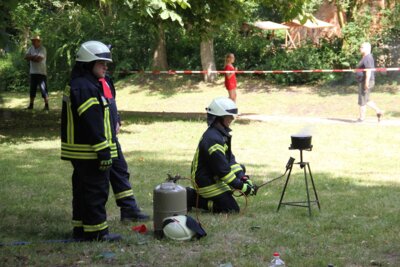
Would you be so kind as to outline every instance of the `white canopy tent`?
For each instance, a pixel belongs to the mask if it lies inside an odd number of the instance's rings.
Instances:
[[[294,48],[296,48],[296,46],[289,32],[290,27],[288,26],[273,22],[269,21],[257,21],[251,25],[255,26],[254,27],[264,30],[269,30],[273,31],[278,30],[284,30],[285,32],[285,47],[291,46]]]

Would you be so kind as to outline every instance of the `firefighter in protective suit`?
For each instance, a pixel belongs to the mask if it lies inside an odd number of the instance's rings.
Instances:
[[[109,184],[111,177],[122,180],[125,176],[126,181],[121,181],[114,183],[120,185],[119,189],[126,193],[120,194],[120,198],[129,197],[132,203],[133,194],[128,181],[129,175],[116,135],[119,120],[114,98],[115,92],[111,81],[106,77],[107,63],[112,61],[109,48],[101,42],[91,41],[82,44],[77,54],[76,63],[71,74],[70,89],[64,93],[63,100],[61,126],[61,159],[70,160],[74,168],[72,177],[73,195],[73,235],[75,239],[91,240],[114,241],[121,239],[121,235],[109,234],[107,225],[105,205],[108,198]]]
[[[208,128],[203,135],[200,141],[192,162],[191,173],[191,178],[195,189],[191,188],[187,188],[187,201],[188,209],[195,207],[211,211],[215,213],[240,212],[240,208],[233,196],[233,190],[239,190],[246,195],[252,195],[256,193],[252,181],[245,174],[244,166],[237,163],[234,155],[231,150],[231,138],[229,126],[238,113],[237,105],[230,99],[226,97],[221,97],[213,100],[207,109],[207,118]]]

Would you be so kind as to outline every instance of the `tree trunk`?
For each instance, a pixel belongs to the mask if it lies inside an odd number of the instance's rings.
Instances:
[[[215,61],[214,57],[214,53],[213,38],[203,38],[200,45],[200,49],[202,69],[204,70],[211,71],[215,71],[216,69]],[[204,74],[204,81],[208,83],[214,82],[216,78],[216,73],[210,73],[208,74]]]
[[[345,25],[345,22],[343,14],[344,12],[343,8],[340,2],[338,1],[336,1],[336,5],[338,18],[338,21],[341,29],[343,29]]]
[[[161,22],[158,25],[158,43],[153,55],[153,69],[156,70],[168,70],[167,54],[166,49],[166,45],[165,34],[163,26]]]

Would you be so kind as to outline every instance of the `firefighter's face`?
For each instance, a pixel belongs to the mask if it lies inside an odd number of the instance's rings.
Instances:
[[[102,60],[98,61],[97,60],[93,68],[93,74],[98,78],[104,78],[106,74],[107,68],[108,70],[107,62]]]
[[[222,122],[224,126],[228,128],[231,124],[234,119],[234,116],[228,115],[230,116],[223,116],[223,120]]]

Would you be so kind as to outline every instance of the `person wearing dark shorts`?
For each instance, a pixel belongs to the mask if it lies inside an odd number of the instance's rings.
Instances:
[[[45,103],[44,110],[49,110],[48,98],[47,83],[46,57],[47,55],[46,48],[41,45],[41,41],[40,36],[37,35],[31,38],[32,46],[28,50],[25,56],[25,59],[30,62],[30,101],[29,105],[26,109],[33,109],[35,97],[36,97],[37,88],[39,87],[41,91],[42,99],[43,97]]]
[[[360,46],[360,51],[363,56],[359,63],[357,67],[359,69],[366,69],[365,71],[359,72],[356,73],[357,80],[359,85],[358,94],[358,104],[360,107],[360,115],[357,121],[361,122],[365,120],[367,106],[375,110],[379,122],[384,112],[372,101],[370,99],[370,94],[375,84],[375,74],[373,70],[367,70],[375,68],[374,59],[371,53],[371,47],[370,43],[366,42]]]

